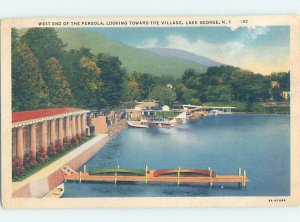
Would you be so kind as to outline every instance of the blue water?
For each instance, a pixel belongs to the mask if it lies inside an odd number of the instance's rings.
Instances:
[[[65,197],[131,197],[184,196],[285,196],[290,194],[290,115],[220,115],[211,117],[204,117],[197,121],[191,121],[179,127],[170,129],[153,128],[147,129],[128,128],[118,135],[90,160],[86,164],[88,170],[104,167],[106,168],[119,166],[125,168],[143,169],[147,164],[149,169],[192,168],[207,169],[209,165],[217,174],[237,174],[238,168],[246,169],[250,180],[246,187],[242,188],[235,184],[221,186],[216,184],[211,187],[204,185],[194,184],[190,185],[186,184],[164,184],[120,183],[116,184],[112,183],[66,183]]]

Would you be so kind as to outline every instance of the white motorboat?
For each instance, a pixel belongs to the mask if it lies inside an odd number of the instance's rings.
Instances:
[[[149,125],[147,120],[141,120],[139,121],[128,121],[128,126],[138,128],[149,128]]]

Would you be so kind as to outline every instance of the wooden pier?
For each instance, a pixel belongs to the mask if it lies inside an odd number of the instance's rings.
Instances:
[[[182,183],[193,183],[208,184],[211,186],[215,183],[221,184],[236,183],[240,184],[241,186],[245,186],[249,182],[245,169],[242,174],[240,167],[237,175],[217,175],[212,169],[206,170],[200,170],[180,169],[180,168],[173,170],[148,170],[148,167],[145,168],[144,175],[137,174],[132,176],[129,172],[126,176],[124,173],[126,170],[118,168],[115,169],[114,173],[112,168],[110,176],[107,174],[99,175],[86,172],[77,172],[65,166],[62,170],[64,177],[65,181],[83,182],[115,182],[113,183],[122,182],[131,182],[154,183],[177,183],[178,185]],[[166,172],[161,174],[157,171]],[[140,170],[134,170],[137,171],[142,171]],[[83,168],[86,169],[86,167]]]

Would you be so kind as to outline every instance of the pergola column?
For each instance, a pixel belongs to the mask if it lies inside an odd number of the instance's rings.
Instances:
[[[42,133],[41,138],[41,149],[46,152],[47,150],[47,122],[42,122],[41,125],[41,129]]]
[[[82,114],[81,117],[81,135],[83,136],[87,136],[84,134],[86,134],[85,130],[86,126],[85,128],[86,124],[86,114]]]
[[[58,140],[58,144],[63,147],[63,139],[64,135],[63,126],[63,118],[60,118],[59,121],[59,129]]]
[[[77,122],[77,136],[81,136],[81,118],[78,114],[78,116],[76,116]]]
[[[17,157],[21,163],[22,164],[23,164],[24,154],[24,148],[23,133],[23,128],[22,126],[18,128],[17,129]]]
[[[66,138],[69,139],[70,139],[70,119],[68,115],[66,118]]]
[[[50,121],[50,128],[51,132],[50,133],[50,145],[53,147],[55,147],[56,137],[56,132],[55,119],[54,119]]]
[[[37,148],[36,139],[36,124],[32,124],[30,128],[31,142],[30,141],[31,145],[31,152],[33,157],[36,158],[36,146]]]
[[[72,137],[75,138],[76,136],[76,123],[75,118],[76,120],[75,116],[72,116]]]

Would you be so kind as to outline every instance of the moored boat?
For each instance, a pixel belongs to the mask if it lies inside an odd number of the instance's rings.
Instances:
[[[189,118],[189,120],[196,120],[200,119],[201,115],[202,114],[198,112],[194,112]]]
[[[64,193],[65,187],[64,189],[64,185],[63,183],[61,184],[60,185],[56,187],[44,196],[43,198],[58,198],[62,197],[62,196]]]
[[[128,126],[138,128],[149,128],[149,125],[147,120],[141,120],[139,121],[130,121],[126,122],[128,123]]]

